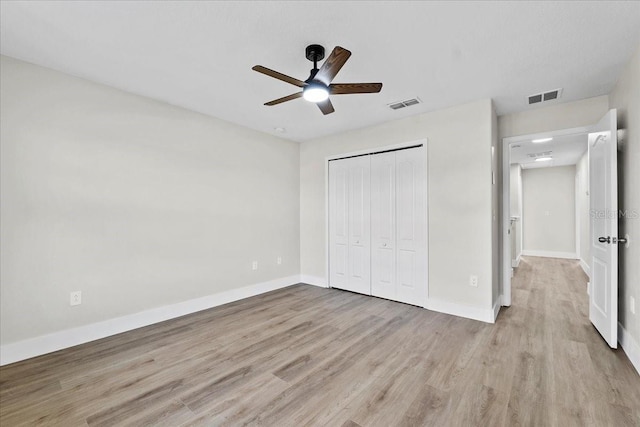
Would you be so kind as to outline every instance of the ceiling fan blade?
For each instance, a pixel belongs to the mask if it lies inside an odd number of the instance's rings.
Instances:
[[[317,104],[320,109],[324,115],[326,115],[334,112],[335,111],[330,99],[326,99],[325,101],[318,102]]]
[[[327,58],[318,72],[313,79],[320,81],[328,86],[352,54],[350,51],[339,46],[336,46],[333,50],[328,58]]]
[[[302,87],[306,86],[306,83],[302,81],[270,69],[259,65],[252,67],[252,71],[253,70],[272,77],[277,79],[291,84],[302,88]]]
[[[264,104],[266,106],[271,106],[279,104],[288,101],[296,99],[302,97],[303,93],[302,92],[298,92],[275,100],[270,101]]]
[[[349,83],[345,84],[330,84],[329,89],[331,94],[347,94],[370,93],[377,93],[381,91],[382,87],[382,83]]]

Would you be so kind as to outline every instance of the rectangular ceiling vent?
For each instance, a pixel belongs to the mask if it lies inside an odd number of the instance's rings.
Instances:
[[[547,157],[551,155],[552,153],[552,151],[547,151],[543,152],[537,153],[531,153],[527,155],[531,158]]]
[[[546,92],[532,95],[528,96],[528,105],[544,102],[555,100],[560,98],[562,93],[562,87],[557,89],[551,90]]]
[[[414,98],[389,104],[388,103],[388,107],[394,110],[396,110],[415,105],[421,103],[420,99],[418,97]]]

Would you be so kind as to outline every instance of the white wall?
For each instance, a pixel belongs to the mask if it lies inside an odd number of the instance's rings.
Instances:
[[[548,167],[522,170],[523,211],[523,253],[532,255],[568,257],[576,254],[575,239],[575,180],[576,170],[575,165],[570,166]]]
[[[577,228],[579,235],[578,242],[579,240],[578,254],[582,265],[586,272],[590,272],[590,250],[591,246],[590,241],[590,224],[589,177],[588,173],[589,165],[587,151],[576,164],[576,188]]]
[[[618,81],[610,97],[610,108],[618,109],[618,127],[626,130],[626,136],[619,153],[618,169],[619,183],[619,207],[626,215],[619,221],[619,235],[629,234],[631,241],[630,248],[619,248],[620,269],[619,274],[619,322],[632,339],[634,343],[622,343],[628,353],[635,352],[629,355],[635,363],[636,368],[640,370],[640,166],[640,46],[639,46]],[[635,298],[636,314],[631,313],[630,306],[630,296]]]
[[[302,143],[300,148],[301,208],[300,214],[301,230],[301,269],[304,280],[327,284],[325,185],[327,156],[340,154],[427,138],[429,194],[428,198],[429,250],[429,299],[484,310],[492,308],[492,220],[491,149],[492,107],[490,99],[469,104],[389,122],[384,124]],[[479,276],[478,288],[468,286],[471,273]]]
[[[1,330],[2,345],[14,342],[278,278],[299,275],[299,145],[222,121],[9,58],[1,57]],[[83,305],[69,307],[69,291],[82,290]],[[251,260],[259,260],[259,271],[251,271]],[[276,256],[282,256],[283,265],[276,265]]]

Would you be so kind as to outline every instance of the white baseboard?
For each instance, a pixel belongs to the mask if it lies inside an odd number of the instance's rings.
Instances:
[[[618,325],[618,340],[621,346],[638,373],[640,375],[640,346],[633,338],[624,328],[619,322]]]
[[[305,284],[309,284],[315,286],[326,288],[328,288],[327,280],[324,278],[315,276],[307,275],[301,275],[300,278],[300,282]]]
[[[108,320],[61,331],[13,343],[0,346],[0,366],[38,356],[128,331],[232,302],[299,283],[301,276],[295,275],[226,291],[211,295],[149,310]]]
[[[539,250],[523,250],[522,253],[523,256],[527,256],[546,257],[550,258],[571,259],[579,259],[576,253],[564,252],[549,251]]]
[[[521,255],[518,255],[516,259],[514,260],[512,260],[512,266],[513,268],[517,268],[518,267],[521,260]]]
[[[491,323],[495,323],[496,320],[500,311],[502,304],[501,305],[502,297],[503,296],[499,296],[497,300],[495,302],[493,306],[493,322]]]
[[[584,260],[580,259],[580,265],[582,269],[589,278],[590,278],[590,269],[586,262]]]
[[[482,321],[488,323],[495,323],[495,318],[497,315],[496,309],[499,311],[499,303],[498,308],[494,307],[485,309],[455,303],[429,298],[427,304],[424,308],[430,310],[453,315],[470,319]]]

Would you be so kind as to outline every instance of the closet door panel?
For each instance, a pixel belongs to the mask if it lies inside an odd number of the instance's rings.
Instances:
[[[427,291],[426,227],[427,221],[426,198],[426,154],[423,147],[396,151],[396,182],[397,252],[397,273],[396,300],[403,302],[422,306],[426,305]]]
[[[329,161],[329,238],[330,242],[329,255],[329,274],[330,286],[338,288],[343,288],[347,286],[348,278],[348,191],[349,187],[348,172],[348,163],[343,160]]]
[[[346,289],[360,293],[371,295],[370,268],[371,262],[370,239],[370,156],[362,156],[348,159],[349,184],[348,211],[348,240],[349,244],[348,259],[348,281]]]
[[[395,299],[396,277],[396,255],[395,251],[396,231],[396,188],[395,151],[371,156],[371,246],[372,250],[371,279],[371,287],[372,295],[389,299]]]

